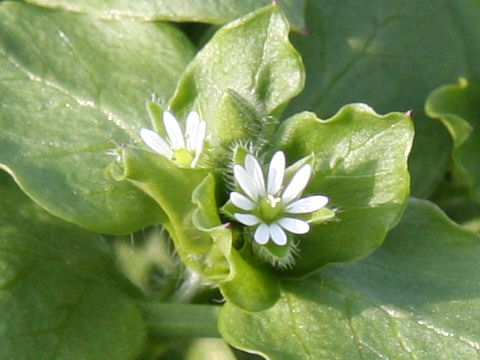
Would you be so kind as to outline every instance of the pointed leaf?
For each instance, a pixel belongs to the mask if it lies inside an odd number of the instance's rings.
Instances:
[[[251,132],[255,124],[252,119],[265,123],[269,121],[266,117],[273,112],[279,112],[288,101],[300,91],[303,86],[304,76],[301,58],[288,41],[289,26],[284,16],[277,6],[269,6],[229,24],[220,29],[209,42],[197,55],[185,72],[173,97],[170,102],[173,111],[184,115],[194,107],[208,123],[208,138],[216,152],[223,153],[226,144],[244,139],[244,132]],[[225,131],[226,124],[233,124],[233,130]],[[240,108],[232,113],[228,110],[233,106]],[[248,117],[238,116],[243,113],[249,113]],[[237,131],[243,127],[245,131]]]

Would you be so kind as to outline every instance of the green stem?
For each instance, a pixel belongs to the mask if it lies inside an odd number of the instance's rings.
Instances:
[[[169,336],[192,337],[221,337],[217,325],[220,306],[191,304],[169,303],[162,303],[140,302],[139,305],[145,316],[150,334],[154,336],[164,337]]]

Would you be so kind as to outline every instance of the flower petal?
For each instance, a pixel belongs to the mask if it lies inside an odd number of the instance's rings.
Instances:
[[[256,186],[256,192],[257,196],[265,195],[265,182],[263,172],[260,164],[256,158],[252,154],[247,154],[245,158],[245,168],[246,170],[253,180]]]
[[[295,174],[285,189],[282,196],[282,200],[285,204],[289,203],[300,196],[304,190],[310,179],[312,173],[312,169],[310,164],[306,164],[299,169]]]
[[[324,207],[329,201],[328,197],[321,195],[314,195],[312,196],[306,197],[295,201],[290,204],[286,207],[286,212],[294,214],[302,214],[314,212]]]
[[[270,235],[274,243],[280,246],[283,246],[287,244],[287,236],[284,230],[278,225],[274,223],[269,226]]]
[[[267,181],[267,187],[268,193],[273,195],[279,191],[283,183],[285,172],[285,167],[286,162],[284,153],[281,151],[277,151],[272,157],[269,166]]]
[[[302,220],[295,218],[287,217],[285,217],[278,220],[277,223],[281,226],[286,230],[292,233],[297,234],[303,234],[307,233],[310,229],[310,225],[306,222]]]
[[[253,210],[257,205],[245,196],[243,194],[236,192],[231,192],[230,194],[230,198],[233,204],[237,207],[243,210]]]
[[[194,147],[194,150],[196,154],[200,154],[203,149],[204,142],[206,133],[206,125],[207,125],[205,121],[201,121],[199,124],[197,131],[196,136]]]
[[[199,127],[200,122],[200,118],[199,114],[195,111],[191,111],[187,116],[186,121],[186,129],[185,134],[186,146],[187,150],[192,151],[194,151],[196,147],[197,135]]]
[[[180,149],[185,148],[185,142],[180,125],[174,115],[168,111],[163,112],[163,119],[165,130],[171,143],[173,149]]]
[[[236,180],[241,188],[252,200],[256,201],[258,198],[258,190],[256,184],[253,180],[249,174],[243,167],[239,165],[234,165],[234,175]]]
[[[201,121],[198,127],[194,146],[195,156],[191,164],[191,168],[195,167],[199,160],[203,149],[204,141],[206,133],[206,123],[205,121]]]
[[[268,241],[270,237],[270,235],[269,226],[263,223],[257,227],[257,228],[254,234],[254,241],[261,245],[265,245]]]
[[[140,136],[147,146],[148,146],[154,151],[170,159],[172,158],[173,152],[167,142],[162,138],[155,132],[149,129],[143,128],[140,131]]]
[[[240,222],[245,225],[249,226],[253,226],[259,224],[261,221],[257,216],[250,214],[234,213],[234,217]]]

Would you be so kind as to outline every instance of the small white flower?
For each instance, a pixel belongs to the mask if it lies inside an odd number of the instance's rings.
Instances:
[[[257,226],[254,235],[255,242],[262,245],[266,244],[271,239],[276,244],[282,246],[287,245],[287,235],[285,231],[295,234],[305,234],[310,230],[310,226],[306,221],[288,215],[293,214],[305,214],[314,212],[326,206],[328,202],[328,197],[321,195],[314,195],[299,199],[308,183],[312,173],[312,168],[310,164],[303,165],[294,175],[287,186],[283,187],[286,167],[285,154],[281,151],[277,151],[271,159],[266,180],[260,164],[256,158],[250,154],[246,155],[244,166],[234,165],[234,178],[243,192],[230,192],[230,201],[238,208],[250,213],[234,213],[234,217],[241,223],[247,226]]]
[[[149,129],[143,128],[140,131],[140,136],[145,143],[154,151],[164,156],[173,161],[177,162],[183,166],[196,167],[203,148],[206,132],[206,122],[200,119],[199,115],[196,111],[192,111],[188,114],[186,119],[185,134],[183,134],[180,124],[171,112],[165,111],[163,114],[163,123],[168,140],[165,140],[155,132]]]

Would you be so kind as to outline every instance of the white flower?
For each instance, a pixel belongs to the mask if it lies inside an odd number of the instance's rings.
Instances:
[[[287,235],[285,231],[295,234],[306,234],[310,229],[310,225],[305,221],[295,217],[289,216],[289,214],[305,214],[314,212],[324,207],[328,202],[328,197],[321,195],[314,195],[299,199],[310,179],[312,172],[311,164],[304,165],[294,174],[287,186],[283,187],[286,167],[285,154],[281,151],[277,151],[270,160],[266,182],[260,163],[252,154],[246,155],[244,167],[238,165],[234,165],[234,178],[243,192],[230,192],[230,201],[238,208],[250,213],[234,213],[234,217],[241,223],[247,226],[257,226],[254,235],[255,242],[262,245],[266,244],[271,239],[276,244],[282,246],[287,245]]]
[[[171,112],[165,111],[163,114],[163,122],[165,131],[168,137],[168,141],[164,139],[155,132],[149,129],[143,128],[140,131],[140,136],[145,143],[154,151],[183,166],[196,167],[203,148],[206,132],[206,122],[200,119],[199,115],[196,111],[192,111],[188,114],[186,119],[185,134],[183,134],[180,124]]]

